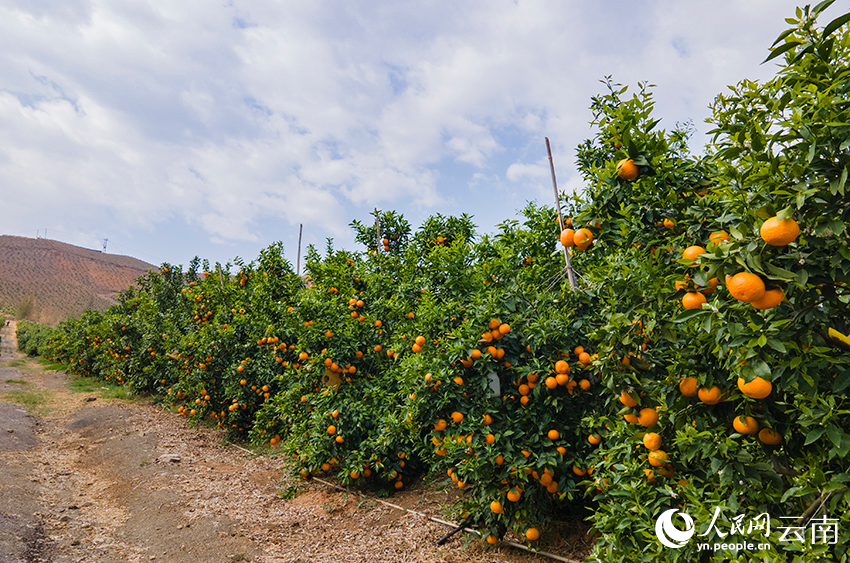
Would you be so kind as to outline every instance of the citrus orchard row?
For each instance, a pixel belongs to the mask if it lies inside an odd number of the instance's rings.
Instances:
[[[195,259],[186,271],[168,264],[143,279],[104,314],[89,312],[54,332],[49,353],[75,371],[164,395],[191,421],[212,420],[233,435],[284,450],[303,477],[331,472],[347,483],[394,491],[425,475],[463,489],[456,511],[494,544],[511,529],[532,541],[548,542],[547,523],[584,508],[600,536],[591,558],[600,561],[738,560],[730,549],[699,553],[694,543],[673,551],[658,543],[653,527],[660,512],[675,506],[704,524],[720,513],[727,524],[737,514],[769,514],[773,524],[770,547],[747,555],[750,561],[848,560],[850,476],[850,355],[850,251],[846,226],[850,211],[845,185],[850,167],[850,105],[839,103],[850,89],[850,15],[818,29],[814,22],[829,2],[801,11],[772,52],[786,59],[778,75],[763,85],[745,81],[717,99],[712,109],[715,140],[703,158],[688,152],[688,129],[659,130],[651,94],[643,84],[635,95],[608,81],[609,92],[591,101],[596,136],[579,147],[578,160],[587,191],[563,202],[570,217],[560,233],[555,209],[531,204],[492,235],[478,235],[469,217],[430,217],[414,232],[400,214],[376,212],[372,223],[351,222],[362,251],[308,249],[305,278],[295,274],[276,243],[253,262],[211,265]],[[811,515],[815,509],[837,520],[839,535],[833,544],[781,543],[776,532],[782,517]],[[573,291],[566,280],[561,249],[569,248],[581,283]],[[722,527],[709,532],[705,541],[723,543]]]

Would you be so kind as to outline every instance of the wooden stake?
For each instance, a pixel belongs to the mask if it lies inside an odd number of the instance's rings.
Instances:
[[[565,229],[565,226],[561,209],[559,193],[557,187],[555,172],[549,139],[545,136],[545,140],[548,156],[555,198],[555,204],[557,212],[560,229],[559,233]],[[565,267],[567,271],[568,279],[571,289],[575,290],[577,286],[574,270],[571,265],[568,249],[564,246]]]

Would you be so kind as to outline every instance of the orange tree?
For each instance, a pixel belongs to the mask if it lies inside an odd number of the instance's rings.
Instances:
[[[849,84],[847,15],[819,29],[814,20],[829,2],[801,11],[771,53],[786,59],[777,77],[763,85],[744,81],[714,104],[715,144],[706,159],[690,158],[679,143],[684,135],[657,132],[645,91],[625,101],[617,88],[596,102],[597,142],[586,145],[585,170],[591,197],[584,214],[601,220],[598,245],[605,324],[596,334],[601,340],[599,365],[610,393],[608,413],[593,418],[608,425],[596,460],[602,485],[593,522],[602,535],[593,556],[604,561],[663,560],[847,560],[847,468],[850,442],[846,396],[850,373],[841,335],[846,334],[848,263],[845,184],[848,171],[846,90]],[[663,547],[656,535],[654,525],[663,511],[673,508],[691,516],[700,535],[678,549]],[[744,554],[728,547],[699,551],[697,541],[729,545],[751,540],[763,545]],[[636,178],[618,173],[617,163],[628,156],[639,165]],[[825,541],[814,534],[818,522],[830,522],[836,535]],[[800,541],[782,539],[789,526],[804,531]]]

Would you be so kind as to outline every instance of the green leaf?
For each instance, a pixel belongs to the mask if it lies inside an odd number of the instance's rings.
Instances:
[[[779,340],[775,338],[767,338],[767,343],[770,347],[779,352],[785,353],[787,350],[784,344]]]
[[[826,427],[826,432],[829,439],[837,448],[841,445],[842,430],[831,424]]]
[[[711,313],[710,309],[703,309],[690,309],[683,312],[679,314],[674,318],[673,323],[681,323],[686,322],[700,315]]]
[[[767,269],[770,274],[770,279],[777,279],[785,281],[791,281],[797,278],[797,274],[794,273],[774,265],[770,263],[767,263]]]
[[[785,43],[779,47],[771,49],[771,54],[760,64],[763,64],[796,47],[802,44],[802,42],[798,40],[793,40]]]
[[[801,487],[797,486],[793,487],[792,487],[785,492],[782,497],[780,502],[782,503],[786,502],[788,498],[795,495],[796,493],[802,489]]]
[[[837,29],[846,23],[850,22],[850,12],[835,19],[826,26],[822,34],[822,38],[826,38],[831,34]]]
[[[816,441],[823,435],[826,430],[824,427],[818,427],[807,433],[804,445],[808,445]]]

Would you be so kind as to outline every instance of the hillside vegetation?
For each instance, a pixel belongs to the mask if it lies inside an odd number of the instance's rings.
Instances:
[[[134,283],[137,278],[156,267],[131,257],[107,254],[52,240],[0,235],[0,309],[15,317],[19,312],[23,318],[53,325],[71,316],[78,316],[88,309],[105,310],[114,303],[117,295]]]

